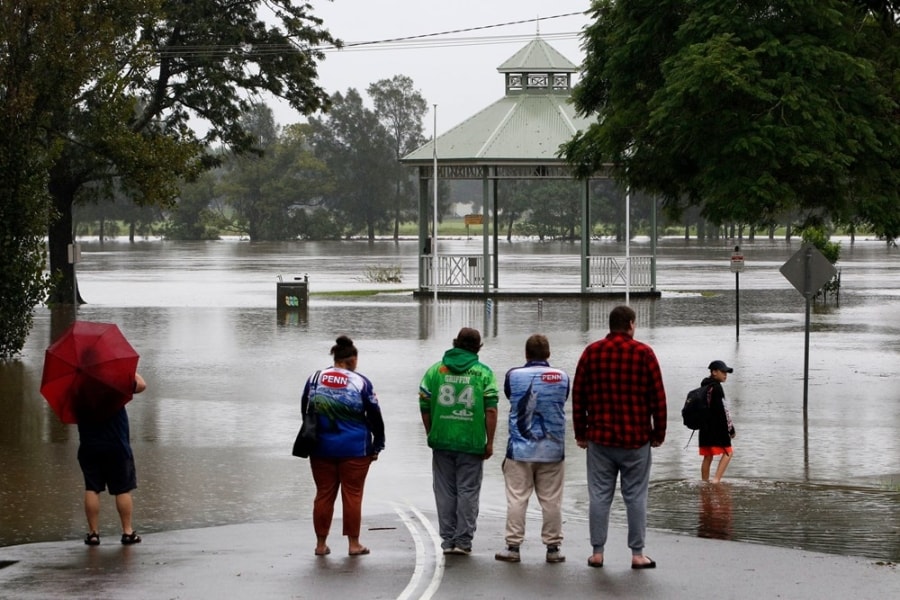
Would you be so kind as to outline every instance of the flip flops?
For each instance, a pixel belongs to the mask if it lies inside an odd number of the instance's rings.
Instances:
[[[352,551],[348,552],[349,557],[350,556],[355,556],[366,555],[370,554],[370,549],[366,547],[363,547],[356,551]]]
[[[646,563],[632,564],[631,567],[633,569],[651,569],[656,568],[656,563],[652,558],[645,557],[650,561]]]

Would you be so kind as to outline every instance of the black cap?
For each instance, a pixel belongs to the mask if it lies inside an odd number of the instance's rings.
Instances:
[[[709,370],[718,370],[727,373],[733,373],[734,369],[727,366],[725,362],[720,360],[715,360],[709,364]]]

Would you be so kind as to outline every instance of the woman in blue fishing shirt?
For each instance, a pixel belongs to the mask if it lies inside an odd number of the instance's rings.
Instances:
[[[331,552],[326,542],[331,526],[336,498],[340,489],[343,509],[343,535],[348,537],[348,555],[355,556],[369,554],[369,549],[360,543],[361,514],[364,486],[370,465],[385,447],[385,431],[380,407],[371,382],[364,376],[356,372],[358,351],[351,339],[341,335],[329,352],[333,357],[333,366],[317,372],[306,383],[302,396],[301,411],[306,415],[308,404],[312,402],[317,421],[318,446],[310,453],[310,465],[316,489],[313,511],[313,522],[317,540],[315,554],[323,557]]]

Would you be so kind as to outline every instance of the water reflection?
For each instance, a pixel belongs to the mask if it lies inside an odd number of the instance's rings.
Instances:
[[[704,537],[787,546],[822,552],[874,557],[896,561],[900,553],[900,490],[886,488],[760,480],[733,480],[718,485],[679,481],[658,482],[652,486],[649,523],[653,527]]]
[[[700,485],[700,502],[698,514],[697,537],[729,540],[733,539],[733,522],[731,485],[727,483]]]
[[[327,352],[337,334],[349,333],[360,349],[360,369],[372,378],[385,414],[388,446],[367,480],[366,511],[388,510],[394,500],[431,508],[430,458],[417,410],[415,391],[422,373],[446,349],[462,324],[480,328],[485,342],[481,358],[499,374],[522,362],[526,336],[539,330],[551,338],[551,364],[572,371],[585,344],[606,333],[608,312],[618,301],[599,298],[588,300],[418,300],[388,284],[379,295],[361,297],[316,295],[321,291],[377,287],[358,282],[362,264],[401,264],[406,281],[414,280],[415,244],[281,244],[144,242],[136,244],[86,244],[80,272],[82,292],[90,303],[79,308],[79,318],[117,323],[141,355],[140,368],[151,387],[129,404],[139,481],[135,518],[143,531],[292,518],[308,513],[314,488],[306,461],[291,458],[288,450],[299,423],[299,389],[309,374],[330,363]],[[666,444],[654,453],[650,526],[685,533],[900,560],[900,391],[900,278],[895,276],[899,253],[865,243],[845,251],[841,306],[815,307],[811,340],[809,431],[804,440],[802,406],[803,300],[777,270],[796,248],[781,241],[742,245],[748,266],[741,279],[741,343],[735,342],[733,276],[727,269],[731,246],[705,247],[668,240],[660,246],[660,300],[634,300],[639,338],[652,344],[659,356],[669,396],[670,426]],[[0,545],[83,536],[76,430],[58,423],[38,392],[44,348],[71,323],[71,314],[39,309],[22,359],[0,364],[0,475]],[[739,433],[727,481],[719,491],[700,485],[697,447],[683,448],[690,434],[677,419],[684,393],[696,385],[713,357],[736,367],[725,388]],[[560,271],[578,269],[577,244],[517,244],[501,248],[501,282],[545,285]],[[568,527],[586,527],[587,501],[584,455],[569,436],[565,513]],[[312,294],[307,311],[277,311],[274,303],[278,272],[309,272]],[[486,514],[505,514],[503,480],[498,461],[486,464],[482,511]],[[102,528],[114,531],[117,525],[111,501],[104,497]],[[612,519],[624,525],[624,511],[617,501]],[[470,241],[447,242],[465,252]],[[497,439],[505,441],[504,418]]]

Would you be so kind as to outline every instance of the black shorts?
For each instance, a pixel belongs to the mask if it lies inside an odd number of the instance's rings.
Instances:
[[[128,449],[114,446],[89,446],[81,445],[78,451],[78,460],[83,473],[86,490],[99,493],[108,488],[110,495],[117,495],[131,491],[137,487],[135,463],[132,454]]]

